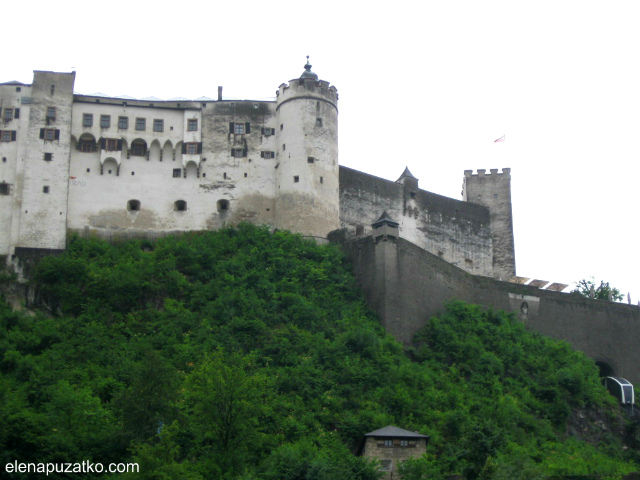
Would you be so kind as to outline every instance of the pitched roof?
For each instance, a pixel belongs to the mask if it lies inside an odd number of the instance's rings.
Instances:
[[[394,426],[390,425],[383,428],[365,434],[365,437],[393,437],[416,438],[431,438],[428,436],[413,432]]]

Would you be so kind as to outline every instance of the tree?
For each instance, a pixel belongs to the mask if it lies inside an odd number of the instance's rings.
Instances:
[[[577,293],[584,297],[612,301],[619,301],[623,299],[622,293],[616,288],[610,286],[609,282],[600,281],[600,285],[596,287],[596,280],[592,277],[589,279],[583,279],[577,282],[576,283],[576,287],[572,293]]]

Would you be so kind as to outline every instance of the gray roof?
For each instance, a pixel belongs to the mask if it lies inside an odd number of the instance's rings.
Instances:
[[[393,437],[416,438],[431,438],[428,436],[413,432],[394,426],[390,425],[383,428],[365,434],[365,437]]]

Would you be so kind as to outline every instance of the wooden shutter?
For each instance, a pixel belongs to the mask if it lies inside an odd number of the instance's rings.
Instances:
[[[19,108],[15,108],[14,113],[14,118],[17,119],[19,118],[20,114],[20,110]]]
[[[247,122],[245,124],[245,132],[246,134],[250,133],[250,124],[251,123]]]
[[[265,152],[263,151],[261,151],[261,158],[265,158]]]
[[[118,139],[117,142],[117,149],[118,151],[122,151],[122,145],[123,147],[122,139]]]
[[[197,145],[197,154],[201,154],[202,152],[202,142],[198,142]]]
[[[106,140],[105,138],[101,138],[100,141],[101,150],[106,150]]]
[[[234,133],[234,122],[230,122],[229,125],[229,133]]]
[[[17,133],[14,129],[14,131],[12,131],[11,135],[11,139],[12,141],[16,141],[17,137]]]
[[[43,139],[45,138],[44,134],[45,130],[46,129],[42,128],[40,130],[40,137],[38,138]]]
[[[186,154],[187,152],[187,145],[188,144],[184,143],[182,145],[182,154]]]
[[[243,150],[242,156],[245,157],[247,156],[247,150],[245,147]]]

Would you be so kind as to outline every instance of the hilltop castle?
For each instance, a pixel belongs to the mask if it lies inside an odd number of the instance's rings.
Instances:
[[[1,131],[0,146],[0,255],[10,255],[35,249],[64,250],[69,232],[110,238],[151,237],[185,230],[208,230],[245,221],[291,230],[305,235],[324,238],[332,231],[343,227],[352,236],[371,234],[371,224],[385,211],[401,225],[404,238],[470,273],[508,280],[515,275],[509,169],[465,173],[462,202],[418,189],[418,180],[406,169],[395,183],[338,165],[338,93],[335,87],[317,77],[308,61],[301,76],[279,86],[275,101],[223,101],[220,86],[217,99],[171,100],[119,98],[73,94],[75,73],[35,72],[32,85],[11,82],[0,84]]]
[[[566,340],[597,360],[603,372],[640,382],[640,356],[638,352],[640,308],[557,292],[567,285],[555,284],[543,290],[546,280],[524,284],[516,277],[510,187],[510,169],[464,171],[463,200],[456,200],[418,189],[418,181],[407,168],[394,182],[338,165],[338,89],[318,78],[307,61],[301,76],[279,86],[275,101],[224,101],[220,86],[217,99],[171,100],[121,98],[73,94],[75,73],[35,72],[32,85],[11,82],[0,84],[0,252],[19,269],[20,260],[65,249],[69,233],[113,239],[135,237],[150,238],[188,230],[209,230],[246,221],[289,230],[308,236],[341,242],[365,295],[387,330],[405,343],[411,343],[414,332],[453,298],[513,312],[525,325],[544,334]]]

